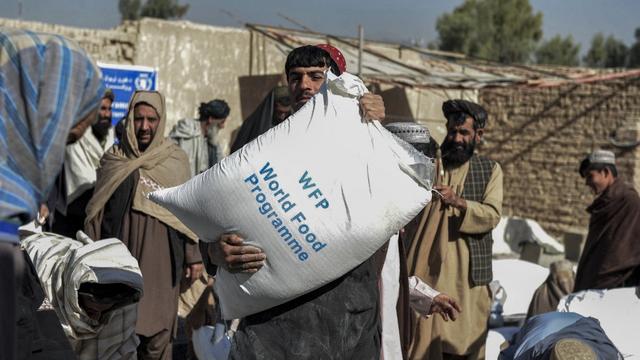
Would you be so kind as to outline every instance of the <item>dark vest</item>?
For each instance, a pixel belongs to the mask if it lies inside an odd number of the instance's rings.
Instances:
[[[493,241],[491,231],[486,233],[476,234],[467,234],[463,233],[462,236],[467,242],[470,254],[470,282],[472,286],[488,285],[492,280],[492,249]],[[470,160],[469,171],[466,177],[464,185],[464,189],[461,196],[466,200],[478,202],[482,202],[485,191],[491,177],[495,162],[486,158],[474,155]]]

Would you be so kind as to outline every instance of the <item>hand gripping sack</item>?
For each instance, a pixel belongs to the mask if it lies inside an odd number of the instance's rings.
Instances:
[[[360,116],[358,98],[367,90],[357,77],[346,73],[339,77],[329,75],[320,92],[292,116],[223,160],[210,169],[180,186],[150,193],[150,198],[168,209],[204,241],[217,241],[222,233],[233,231],[241,235],[246,243],[261,248],[267,257],[264,267],[254,274],[234,274],[219,268],[215,285],[224,319],[240,318],[284,303],[340,277],[367,259],[397,231],[417,215],[431,198],[431,183],[429,178],[433,172],[432,162],[387,131],[377,122],[364,123]]]

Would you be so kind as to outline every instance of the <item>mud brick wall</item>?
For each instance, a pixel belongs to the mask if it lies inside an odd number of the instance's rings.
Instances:
[[[536,219],[548,231],[557,236],[569,231],[585,231],[589,217],[585,209],[593,200],[593,196],[577,172],[580,161],[591,151],[598,148],[612,150],[616,154],[619,176],[640,188],[640,151],[636,148],[622,148],[612,145],[611,137],[620,142],[632,143],[639,139],[640,105],[640,77],[634,77],[584,84],[567,84],[559,87],[543,88],[522,87],[505,89],[485,89],[480,91],[479,101],[489,112],[488,128],[483,143],[480,147],[480,153],[500,162],[504,171],[504,214]]]

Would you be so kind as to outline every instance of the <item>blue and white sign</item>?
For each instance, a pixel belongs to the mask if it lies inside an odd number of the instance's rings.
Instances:
[[[156,90],[158,79],[157,69],[151,67],[131,65],[126,65],[106,64],[98,62],[98,65],[102,72],[102,78],[106,87],[112,89],[115,99],[112,105],[112,124],[115,124],[126,115],[130,98],[136,90]]]

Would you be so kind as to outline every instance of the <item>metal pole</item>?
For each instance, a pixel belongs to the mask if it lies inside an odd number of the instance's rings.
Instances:
[[[358,25],[359,38],[358,59],[358,70],[357,72],[358,76],[362,76],[362,58],[364,43],[364,29],[362,25]]]
[[[22,0],[18,0],[18,20],[22,20]]]

